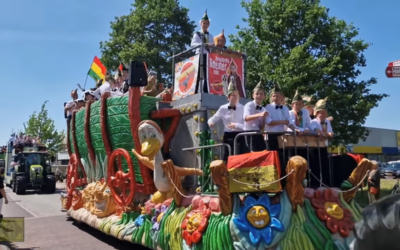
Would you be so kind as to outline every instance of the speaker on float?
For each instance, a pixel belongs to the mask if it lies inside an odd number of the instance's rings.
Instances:
[[[147,71],[144,62],[137,61],[133,61],[130,63],[129,72],[129,86],[132,87],[142,87],[147,86],[148,82],[147,81]]]

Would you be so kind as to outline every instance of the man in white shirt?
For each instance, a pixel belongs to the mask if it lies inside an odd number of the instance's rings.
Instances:
[[[290,116],[290,122],[295,126],[295,132],[299,135],[307,136],[306,134],[312,131],[310,123],[311,123],[311,119],[308,110],[304,108],[304,102],[301,96],[299,94],[297,89],[291,104],[292,108],[289,112]],[[307,160],[311,159],[310,158],[310,148],[306,148],[304,144],[302,145],[298,145],[297,149],[292,149],[288,150],[290,155],[295,155],[296,152],[300,156]],[[314,181],[309,176],[308,180]],[[289,131],[293,131],[292,130],[288,128]],[[310,162],[309,165],[310,167]]]
[[[313,120],[315,118],[314,113],[314,107],[317,101],[317,97],[314,95],[310,95],[312,96],[302,96],[303,102],[304,100],[304,104],[305,110],[306,108],[310,115],[310,119]],[[331,116],[327,118],[330,122],[333,121],[333,117]]]
[[[64,106],[65,117],[67,120],[67,122],[69,122],[71,118],[72,112],[77,107],[76,102],[78,99],[77,89],[76,89],[72,91],[71,91],[70,95],[71,95],[72,100],[65,103]]]
[[[333,137],[333,132],[331,124],[327,116],[327,104],[328,98],[326,98],[318,101],[315,106],[314,110],[314,114],[316,118],[311,121],[311,127],[313,131],[317,133],[325,139],[325,147],[321,147],[318,151],[317,149],[312,150],[312,158],[310,166],[312,173],[319,179],[318,182],[320,181],[326,185],[331,186],[331,180],[330,176],[328,152],[327,150],[328,146],[328,140]],[[319,156],[321,161],[321,165],[319,165]]]
[[[110,87],[110,91],[111,97],[120,96],[121,96],[124,94],[120,91],[122,90],[118,87],[116,79],[112,78],[110,78],[109,81]]]
[[[97,99],[95,98],[94,91],[92,90],[88,90],[84,92],[83,95],[82,100],[83,98],[84,102],[92,101],[96,101]]]
[[[208,29],[210,25],[210,21],[207,14],[207,9],[206,11],[201,20],[200,19],[200,24],[201,30],[196,32],[193,36],[192,39],[191,43],[191,47],[199,46],[203,43],[205,45],[203,49],[202,54],[208,54],[209,52],[208,47],[210,46],[214,46],[214,42],[213,44],[214,39],[213,35],[209,33]],[[196,54],[200,54],[200,48],[196,48]]]
[[[270,101],[271,103],[266,106],[266,110],[269,115],[269,121],[266,125],[266,131],[274,134],[268,134],[268,142],[269,150],[274,151],[283,151],[279,149],[278,137],[286,132],[288,127],[294,131],[296,130],[293,123],[291,121],[288,107],[282,104],[285,98],[282,90],[279,84],[275,83],[275,87],[272,90],[270,94]],[[282,132],[280,133],[276,132]]]
[[[327,147],[328,145],[328,139],[332,138],[333,136],[333,132],[332,127],[330,122],[327,118],[327,106],[326,108],[328,98],[324,98],[326,99],[319,100],[316,105],[314,110],[314,114],[316,118],[311,121],[311,126],[313,130],[321,136],[325,137],[326,138],[325,142]]]
[[[253,91],[253,101],[247,103],[244,107],[244,112],[243,116],[245,121],[244,130],[247,132],[263,132],[266,122],[269,122],[268,112],[262,106],[262,102],[265,97],[265,91],[262,85],[261,80],[256,86]],[[260,135],[246,136],[246,143],[249,152],[251,151],[256,152],[266,150],[266,146],[263,134],[258,134]]]
[[[308,133],[311,129],[310,125],[311,121],[310,115],[307,109],[303,108],[304,104],[304,102],[301,96],[299,94],[297,89],[296,92],[292,101],[292,110],[289,111],[290,117],[290,123],[294,125],[295,129],[296,132],[300,134],[304,132],[304,133]]]
[[[204,47],[202,51],[203,58],[200,58],[200,60],[203,59],[203,64],[202,69],[199,70],[203,70],[203,90],[206,94],[208,92],[207,81],[206,76],[207,55],[209,52],[209,48],[210,46],[214,46],[213,40],[214,40],[213,36],[209,33],[208,29],[210,25],[210,21],[207,14],[207,9],[206,11],[201,20],[200,19],[200,24],[201,30],[196,32],[193,36],[191,43],[191,47],[200,46],[198,45],[204,44]],[[200,54],[201,47],[196,49],[196,54]]]
[[[232,80],[228,87],[228,103],[221,106],[218,110],[213,116],[208,119],[208,124],[211,128],[214,127],[216,122],[220,121],[221,119],[224,125],[224,130],[223,143],[226,143],[230,145],[232,150],[231,154],[234,154],[235,147],[238,147],[239,154],[244,153],[245,151],[245,141],[243,137],[238,137],[238,145],[234,145],[234,140],[237,135],[243,131],[244,122],[243,117],[244,108],[242,104],[239,103],[240,95],[235,85]],[[227,149],[225,146],[225,151],[223,159],[225,161],[227,161],[229,154]]]
[[[104,81],[101,85],[101,86],[96,89],[93,94],[94,94],[95,98],[99,100],[100,100],[102,95],[106,92],[110,92],[110,85],[108,81]]]

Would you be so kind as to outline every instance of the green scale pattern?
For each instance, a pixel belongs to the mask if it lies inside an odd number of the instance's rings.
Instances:
[[[97,102],[92,103],[90,107],[90,137],[93,148],[97,159],[101,159],[104,160],[107,155],[105,149],[102,137],[100,120],[100,116],[101,102],[99,101],[95,101]]]
[[[82,157],[87,163],[88,159],[88,149],[87,144],[85,138],[85,133],[84,129],[85,123],[85,115],[86,109],[84,108],[77,112],[75,119],[75,125],[77,144],[81,159]]]
[[[138,163],[136,158],[131,151],[134,147],[134,141],[131,132],[131,128],[128,111],[128,96],[124,96],[120,97],[107,98],[107,128],[109,135],[111,146],[113,150],[120,148],[126,149],[129,153],[133,162],[136,180],[137,183],[143,183],[143,181]],[[140,103],[141,120],[146,120],[150,119],[149,115],[150,115],[152,111],[156,110],[156,104],[159,99],[152,97],[142,96]],[[127,161],[123,160],[122,164],[124,172],[128,171]]]

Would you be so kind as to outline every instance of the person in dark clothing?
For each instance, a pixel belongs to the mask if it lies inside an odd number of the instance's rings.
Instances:
[[[5,170],[2,166],[0,169],[0,218],[3,218],[3,215],[1,214],[3,202],[3,198],[5,204],[8,204],[8,201],[7,196],[4,189],[4,176]]]

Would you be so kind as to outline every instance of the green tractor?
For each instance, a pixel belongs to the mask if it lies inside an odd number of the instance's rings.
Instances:
[[[9,165],[10,171],[7,170],[6,183],[12,187],[13,192],[20,194],[24,194],[26,190],[31,189],[40,189],[47,193],[55,193],[56,187],[55,174],[51,171],[51,167],[47,160],[48,156],[48,152],[44,150],[38,150],[35,148],[31,148],[25,147],[17,153],[13,154],[14,159],[13,159],[11,164]]]

